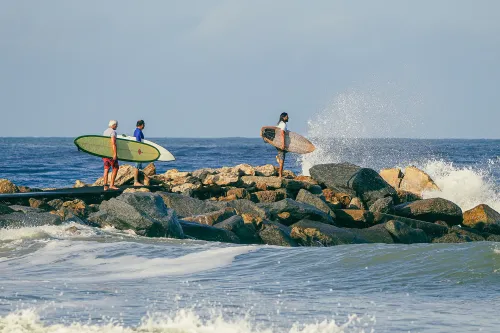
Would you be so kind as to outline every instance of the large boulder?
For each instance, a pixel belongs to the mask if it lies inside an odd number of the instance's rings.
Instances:
[[[313,221],[305,219],[298,222],[292,225],[291,237],[300,243],[307,246],[330,246],[346,244],[366,243],[367,241],[361,238],[351,231],[331,225],[325,224],[317,221]]]
[[[304,203],[295,201],[291,199],[285,199],[278,202],[267,204],[258,204],[258,206],[268,211],[270,218],[288,226],[301,220],[306,219],[318,221],[329,224],[334,224],[333,218],[329,215],[315,207]]]
[[[214,227],[227,230],[232,232],[237,235],[240,240],[242,244],[258,244],[262,243],[261,239],[258,236],[256,230],[252,224],[245,223],[242,217],[235,215],[221,222],[214,225]]]
[[[102,227],[111,226],[121,230],[132,230],[139,235],[153,237],[161,237],[184,238],[183,230],[180,225],[175,211],[166,207],[160,195],[153,193],[128,193],[101,203],[99,212],[94,213],[89,216],[88,220]]]
[[[203,224],[212,226],[229,218],[237,214],[235,208],[225,208],[220,210],[200,215],[190,216],[192,217],[184,217],[183,220],[188,221],[195,222]]]
[[[17,193],[19,192],[19,188],[14,184],[10,181],[6,179],[0,179],[0,193],[6,193],[4,194],[11,193]]]
[[[222,242],[229,243],[234,243],[239,244],[240,242],[239,238],[232,232],[227,230],[193,222],[186,221],[180,220],[180,225],[181,225],[185,235],[199,240],[212,241]]]
[[[339,164],[325,164],[313,166],[310,170],[311,175],[315,180],[329,188],[333,189],[344,188],[353,190],[357,196],[361,198],[365,204],[369,207],[378,199],[386,197],[392,197],[397,201],[397,191],[391,186],[374,170],[366,168],[361,168],[355,165],[347,163]]]
[[[267,164],[267,165],[255,167],[255,175],[258,176],[269,177],[277,175],[277,172],[274,166],[270,164]]]
[[[301,189],[298,194],[296,198],[296,201],[305,203],[315,207],[318,209],[331,216],[335,219],[335,214],[321,197],[318,196],[313,194],[307,190],[303,189]]]
[[[115,186],[120,186],[133,183],[134,179],[135,170],[137,169],[131,165],[127,164],[123,164],[119,166],[118,172],[115,181]],[[93,185],[94,186],[102,186],[104,185],[104,181],[103,177],[98,178]],[[108,175],[108,182],[105,182],[109,184],[109,180],[111,179],[111,170]]]
[[[439,188],[427,173],[415,167],[411,166],[406,168],[404,175],[399,188],[404,191],[405,191],[421,196],[424,191],[439,191]]]
[[[382,224],[388,222],[392,220],[396,220],[405,224],[410,227],[415,229],[419,229],[423,230],[430,239],[443,236],[448,233],[449,229],[447,225],[441,225],[445,222],[434,223],[397,216],[389,214],[380,214],[376,213],[374,216],[374,222]]]
[[[420,229],[414,229],[403,223],[395,220],[392,220],[384,224],[387,230],[393,237],[397,242],[405,244],[422,243],[427,243],[428,239],[425,233]]]
[[[248,164],[241,164],[232,168],[232,171],[241,175],[251,176],[255,176],[256,173],[255,168]]]
[[[22,212],[18,211],[8,214],[0,215],[0,228],[14,228],[31,227],[35,227],[47,225],[58,225],[62,223],[62,221],[59,216],[46,212]]]
[[[372,204],[369,209],[371,213],[381,213],[392,214],[394,211],[394,201],[392,197],[385,197],[387,198],[383,198],[379,199]]]
[[[371,212],[366,210],[350,209],[345,209],[341,210],[337,209],[338,210],[334,210],[335,216],[335,223],[337,226],[351,228],[366,228],[370,227],[374,225],[374,216]]]
[[[380,172],[380,176],[390,185],[396,189],[399,189],[402,180],[404,175],[403,174],[400,168],[391,168],[389,169],[382,169]]]
[[[356,235],[361,239],[363,239],[370,243],[378,243],[393,244],[394,241],[391,235],[386,228],[384,224],[380,224],[368,228],[360,229],[346,229],[348,230]]]
[[[444,221],[450,225],[456,225],[462,223],[463,217],[461,208],[457,205],[450,201],[442,198],[432,198],[398,205],[394,207],[395,215],[429,222]]]
[[[496,225],[500,227],[500,214],[489,206],[485,204],[481,204],[463,213],[463,225],[481,230],[486,229],[484,228],[492,225]]]
[[[252,201],[243,199],[241,200],[237,200],[231,201],[224,203],[226,208],[227,207],[233,208],[237,211],[235,212],[242,217],[245,223],[250,223],[254,225],[254,226],[258,226],[262,221],[268,218],[268,214],[266,210],[260,207]]]
[[[174,193],[157,192],[162,198],[167,208],[172,209],[176,212],[179,217],[183,217],[190,216],[200,215],[216,211],[221,209],[221,206],[209,201],[205,201]]]
[[[291,237],[291,228],[283,225],[279,223],[266,220],[262,222],[260,231],[259,232],[259,236],[264,244],[271,245],[281,246],[286,247],[293,247],[298,246],[297,242]]]

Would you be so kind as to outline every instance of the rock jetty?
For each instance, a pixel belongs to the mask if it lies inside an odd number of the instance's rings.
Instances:
[[[399,169],[385,169],[380,172],[348,163],[316,165],[310,169],[311,176],[298,176],[287,170],[280,179],[274,165],[254,166],[244,164],[216,169],[204,169],[188,172],[173,169],[158,175],[154,164],[150,164],[141,175],[141,181],[154,187],[137,189],[131,188],[114,197],[89,201],[79,198],[62,198],[40,199],[36,197],[25,199],[22,203],[0,202],[0,229],[62,224],[70,221],[102,228],[110,227],[148,237],[164,237],[246,244],[264,244],[293,247],[298,246],[326,246],[367,243],[454,243],[478,241],[500,241],[500,214],[487,205],[480,205],[466,212],[454,203],[442,198],[422,199],[422,191],[440,191],[429,175],[414,167],[407,168],[404,173]],[[40,190],[17,186],[6,179],[0,179],[0,193],[29,193]],[[133,183],[134,169],[125,164],[119,171],[116,185],[127,185]],[[74,187],[102,186],[103,180],[99,178],[92,186],[76,180]]]

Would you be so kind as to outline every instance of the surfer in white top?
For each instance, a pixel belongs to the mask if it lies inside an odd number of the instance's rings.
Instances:
[[[282,145],[281,149],[277,147],[278,153],[276,159],[279,165],[279,177],[281,178],[282,176],[284,165],[286,153],[285,146],[285,134],[288,130],[287,125],[289,118],[288,114],[286,112],[282,112],[284,113],[281,113],[279,121],[277,127],[281,129],[282,131],[282,139],[283,137]]]
[[[117,135],[116,130],[118,126],[118,122],[115,120],[109,120],[108,128],[104,131],[103,136],[108,136],[112,139],[110,139],[113,152],[113,158],[103,158],[104,166],[104,173],[103,177],[104,185],[104,190],[112,189],[113,190],[118,190],[118,188],[114,185],[117,174],[119,167],[117,156],[117,152],[116,141]],[[112,169],[111,181],[108,186],[108,176],[109,168],[113,168]]]

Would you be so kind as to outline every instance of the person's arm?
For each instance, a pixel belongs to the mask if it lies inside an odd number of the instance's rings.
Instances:
[[[113,152],[113,160],[117,160],[117,154],[116,137],[114,136],[111,137],[111,141]]]

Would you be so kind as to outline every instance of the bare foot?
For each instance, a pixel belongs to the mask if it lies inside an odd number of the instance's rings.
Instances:
[[[110,186],[109,189],[114,190],[119,190],[119,188],[115,186]]]
[[[144,186],[144,185],[138,182],[134,182],[134,186]]]
[[[103,186],[103,190],[106,191],[109,189],[109,184],[108,186],[107,184]]]

